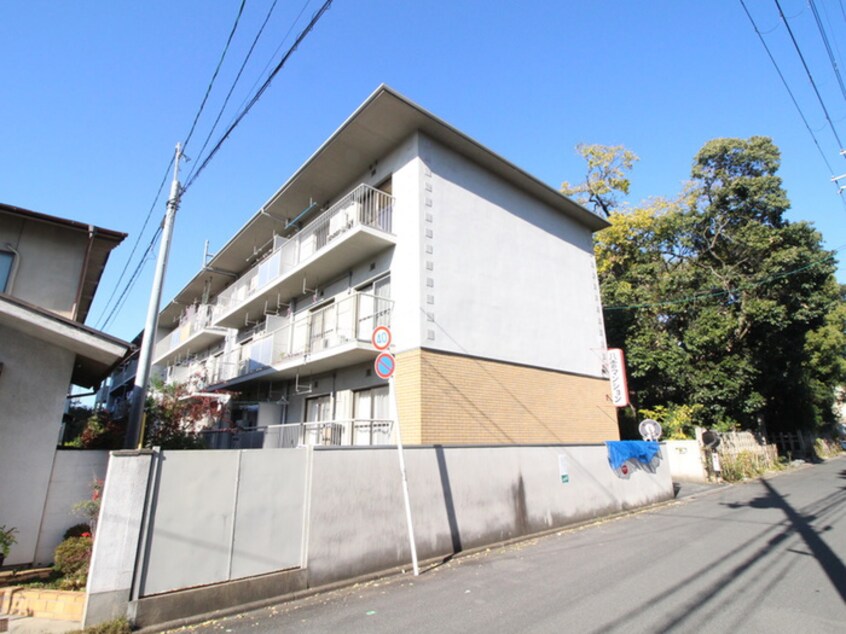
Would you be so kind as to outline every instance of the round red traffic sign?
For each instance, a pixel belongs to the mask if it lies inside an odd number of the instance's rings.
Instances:
[[[377,375],[378,376],[383,379],[389,379],[394,373],[396,366],[396,361],[394,356],[388,352],[383,352],[378,355],[374,363],[374,369]]]
[[[378,350],[385,350],[390,346],[392,339],[392,334],[388,326],[380,325],[373,330],[371,341],[374,347]]]

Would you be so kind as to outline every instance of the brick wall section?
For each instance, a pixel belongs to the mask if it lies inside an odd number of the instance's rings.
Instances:
[[[421,350],[417,349],[398,354],[395,376],[397,399],[397,409],[401,426],[402,439],[405,444],[421,444],[422,402],[421,377]]]
[[[30,616],[40,618],[82,622],[86,593],[45,589],[35,589],[7,588],[4,594],[4,609],[10,614]]]
[[[535,443],[592,443],[619,439],[616,410],[610,401],[609,382],[605,380],[493,361],[416,349],[398,357],[397,393],[404,441],[410,444]]]

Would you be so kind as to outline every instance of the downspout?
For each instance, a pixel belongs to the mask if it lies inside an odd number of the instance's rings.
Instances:
[[[74,321],[78,321],[81,299],[85,280],[88,270],[95,237],[96,237],[96,227],[89,225],[88,230],[89,237],[82,268],[77,291],[74,304],[72,318]]]

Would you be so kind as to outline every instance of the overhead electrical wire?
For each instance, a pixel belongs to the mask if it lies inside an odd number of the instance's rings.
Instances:
[[[846,100],[846,88],[842,77],[828,37],[823,26],[821,19],[814,0],[809,0],[809,5],[815,18],[816,24],[828,56],[829,60],[837,79],[842,95]]]
[[[146,258],[161,230],[160,226],[153,240],[122,291],[120,296],[107,317],[103,318],[119,288],[126,272],[130,264],[161,194],[173,164],[173,156],[169,163],[152,204],[147,214],[141,229],[138,234],[122,271],[109,297],[99,318],[100,322],[99,328],[104,329],[119,310],[126,298],[128,291],[135,282],[142,268]],[[217,65],[210,80],[203,98],[195,116],[183,147],[188,143],[194,132],[199,119],[203,111],[236,31],[245,7],[246,0],[242,0],[236,17]]]
[[[768,56],[784,86],[789,96],[813,141],[822,159],[829,171],[830,175],[834,176],[834,171],[831,164],[822,149],[815,133],[797,100],[784,75],[756,23],[753,17],[749,11],[744,0],[739,0],[742,6]]]
[[[798,268],[765,277],[757,281],[748,283],[733,289],[728,290],[710,291],[696,294],[676,299],[663,300],[638,304],[607,306],[603,306],[604,311],[632,310],[688,304],[702,300],[731,295],[741,291],[765,285],[777,280],[792,276],[810,269],[834,258],[834,254],[844,249],[846,245],[841,245],[833,250],[827,255]]]
[[[190,173],[185,186],[180,189],[183,195],[208,164],[229,136],[270,85],[272,81],[301,43],[332,4],[332,0],[326,0],[297,38],[258,90],[242,109],[210,152],[194,171]],[[107,317],[100,316],[101,322],[100,328],[104,329],[120,311],[161,234],[162,226],[160,225]],[[183,150],[192,137],[227,53],[237,28],[247,0],[242,0],[239,10],[219,61],[210,81],[183,146]],[[117,283],[103,311],[105,314],[119,287],[162,191],[173,162],[172,158],[144,224]],[[269,19],[277,0],[274,1],[233,83],[200,154],[204,150],[243,71]],[[308,0],[297,17],[298,20],[308,4]],[[292,25],[288,33],[293,29]]]
[[[150,242],[142,255],[138,264],[130,277],[117,301],[106,319],[105,319],[99,329],[105,329],[111,321],[119,312],[126,300],[130,291],[139,277],[144,265],[148,260],[162,232],[162,224],[160,223]]]
[[[98,327],[102,330],[105,326],[103,319],[120,285],[139,244],[153,212],[162,192],[173,164],[173,156],[167,167],[155,197],[150,207],[140,230],[137,235],[130,253],[109,297],[104,306],[103,310],[98,318],[100,324]]]
[[[236,31],[245,6],[246,0],[242,0],[235,20],[215,70],[208,85],[204,96],[193,122],[189,132],[183,144],[183,150],[186,148],[193,134],[199,119],[204,109],[213,86],[221,68],[232,40]]]
[[[182,189],[184,194],[196,180],[226,140],[250,110],[258,101],[270,85],[272,81],[301,43],[310,32],[332,4],[332,0],[326,0],[307,25],[300,33],[295,41],[255,94],[230,125],[207,156],[195,171]]]
[[[262,79],[271,67],[274,61],[298,22],[311,2],[311,0],[305,0],[305,1],[299,12],[289,27],[288,30],[280,41],[278,46],[268,60],[261,72],[260,72],[241,103],[236,111],[240,111],[245,105],[247,101]]]
[[[201,159],[222,116],[248,62],[277,4],[277,0],[273,1],[239,69],[221,106],[213,124],[200,150],[196,156],[198,161]],[[189,180],[193,170],[193,166],[188,175]]]
[[[809,68],[788,21],[784,14],[779,0],[774,0],[776,6],[796,51],[800,59],[821,107],[826,119],[837,142],[839,151],[845,149],[840,137],[835,128],[818,88],[813,76]]]

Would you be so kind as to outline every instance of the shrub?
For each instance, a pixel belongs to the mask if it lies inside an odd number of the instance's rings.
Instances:
[[[83,630],[76,630],[68,634],[131,634],[132,629],[128,621],[124,618],[119,618],[95,626],[89,627]]]
[[[91,529],[88,523],[81,523],[75,525],[71,527],[66,530],[63,536],[63,541],[71,537],[80,537],[86,533],[91,534]]]
[[[770,465],[766,458],[747,451],[743,451],[733,456],[726,454],[720,454],[720,458],[721,474],[723,479],[730,482],[734,482],[756,477],[765,473]]]
[[[58,584],[62,589],[75,590],[82,589],[86,584],[92,549],[93,540],[90,535],[76,537],[69,537],[59,544],[54,553],[54,569],[62,576]]]

